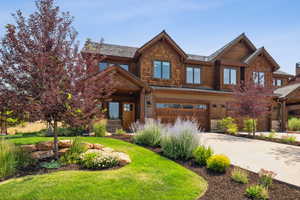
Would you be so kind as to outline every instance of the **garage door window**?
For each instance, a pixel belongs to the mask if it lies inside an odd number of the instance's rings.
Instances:
[[[205,104],[180,104],[164,103],[157,103],[156,106],[156,108],[169,108],[180,109],[178,108],[183,109],[207,109],[207,105]]]

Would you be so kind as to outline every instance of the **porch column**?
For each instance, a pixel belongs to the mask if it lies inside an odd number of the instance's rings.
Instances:
[[[286,100],[284,100],[281,105],[281,128],[284,133],[287,129],[286,125],[287,121],[287,111],[286,104]]]
[[[143,123],[145,122],[145,89],[143,88],[140,93],[140,122]]]

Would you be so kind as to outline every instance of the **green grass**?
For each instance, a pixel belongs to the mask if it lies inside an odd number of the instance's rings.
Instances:
[[[82,138],[82,140],[93,143],[100,143],[104,145],[129,154],[132,160],[131,164],[116,170],[90,171],[63,171],[40,175],[30,176],[8,180],[4,182],[0,182],[0,195],[2,200],[80,200],[84,199],[95,200],[125,200],[123,199],[133,200],[194,200],[201,196],[206,190],[207,184],[204,179],[193,172],[159,155],[139,146],[122,141],[109,138],[100,138],[91,137],[87,138]],[[38,137],[12,138],[8,139],[17,144],[29,144],[52,139],[53,138]]]

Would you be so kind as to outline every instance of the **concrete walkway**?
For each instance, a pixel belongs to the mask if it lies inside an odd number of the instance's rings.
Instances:
[[[300,186],[300,147],[295,146],[276,143],[233,136],[221,134],[209,133],[201,133],[201,140],[203,144],[211,146],[216,154],[224,154],[228,156],[231,160],[232,164],[236,165],[254,172],[258,172],[261,168],[272,171],[277,173],[276,179],[295,185]]]

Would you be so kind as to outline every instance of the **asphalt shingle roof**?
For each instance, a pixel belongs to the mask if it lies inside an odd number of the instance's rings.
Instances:
[[[282,75],[291,76],[295,76],[293,75],[280,70],[278,70],[272,73]]]
[[[283,98],[287,96],[292,92],[299,88],[300,87],[300,83],[295,83],[297,84],[293,84],[285,86],[279,88],[274,91],[275,94],[279,95],[280,98]]]

